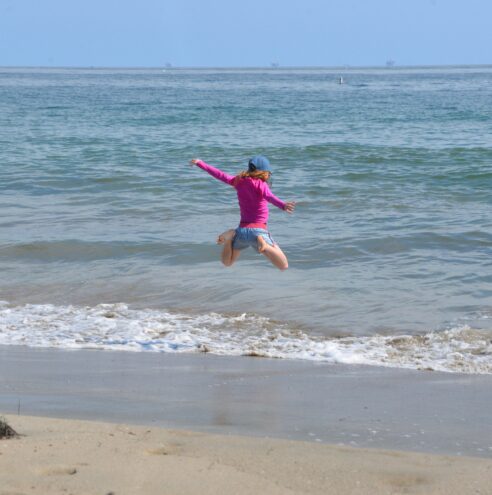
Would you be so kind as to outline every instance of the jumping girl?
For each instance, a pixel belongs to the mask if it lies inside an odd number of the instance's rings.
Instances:
[[[283,271],[288,268],[287,258],[278,245],[272,238],[267,228],[268,214],[268,202],[289,213],[294,212],[295,202],[283,202],[272,193],[268,184],[272,171],[269,161],[266,157],[259,155],[252,158],[248,164],[248,170],[240,173],[236,176],[229,175],[199,159],[192,159],[190,163],[199,167],[207,172],[215,178],[234,187],[237,192],[241,215],[240,226],[236,229],[228,230],[217,237],[217,244],[223,244],[223,250],[221,256],[222,263],[226,266],[230,266],[239,258],[241,250],[250,246],[267,257],[276,267]]]

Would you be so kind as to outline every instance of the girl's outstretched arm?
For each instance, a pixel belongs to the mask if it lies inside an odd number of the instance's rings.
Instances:
[[[266,183],[263,183],[263,196],[268,202],[289,213],[291,213],[294,211],[296,203],[294,201],[286,202],[283,201],[273,194],[269,187]]]
[[[199,159],[192,159],[189,164],[196,165],[208,173],[215,178],[227,184],[232,185],[234,181],[235,177],[224,172],[210,165]]]

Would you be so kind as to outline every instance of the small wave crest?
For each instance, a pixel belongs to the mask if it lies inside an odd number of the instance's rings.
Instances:
[[[492,374],[492,342],[490,333],[464,326],[418,335],[386,335],[335,337],[312,336],[290,325],[253,314],[239,314],[233,315],[213,313],[191,314],[149,309],[132,309],[124,304],[100,304],[93,307],[59,306],[49,304],[13,306],[0,301],[0,345],[23,345],[35,347],[53,347],[69,349],[94,349],[161,352],[210,352],[214,354],[234,356],[242,355],[289,359],[299,359],[333,363],[356,364],[479,374]]]

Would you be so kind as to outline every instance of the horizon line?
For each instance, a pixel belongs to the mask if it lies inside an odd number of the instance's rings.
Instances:
[[[274,71],[285,69],[291,70],[300,69],[308,70],[313,69],[347,70],[354,69],[386,69],[391,70],[421,68],[453,68],[492,67],[492,63],[476,64],[458,63],[460,64],[430,64],[408,65],[347,65],[349,64],[341,65],[328,66],[318,65],[284,65],[232,66],[220,66],[216,65],[206,66],[176,66],[172,65],[140,66],[137,65],[133,66],[90,65],[0,65],[0,69],[82,69],[101,70],[105,69],[134,70],[152,69],[157,70],[251,70],[266,69]]]

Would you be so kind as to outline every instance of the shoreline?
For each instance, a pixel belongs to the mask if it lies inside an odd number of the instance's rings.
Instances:
[[[484,431],[491,431],[490,417],[486,413],[492,405],[492,375],[468,375],[349,365],[342,365],[248,357],[226,357],[203,354],[140,353],[109,351],[44,349],[15,346],[0,346],[0,414],[11,416],[15,414],[134,424],[197,431],[216,434],[279,438],[349,446],[492,458],[492,443]]]
[[[411,493],[425,495],[486,494],[492,482],[492,460],[462,457],[455,457],[371,449],[360,449],[295,441],[206,434],[198,432],[109,423],[16,416],[8,420],[24,436],[14,439],[0,440],[0,493],[32,494],[70,493],[74,495],[89,493],[159,495],[163,493],[184,494],[214,494],[219,493],[283,495],[288,494],[378,495]]]

